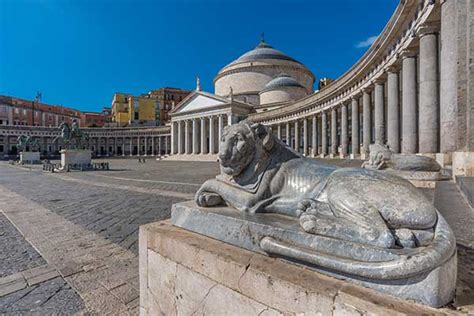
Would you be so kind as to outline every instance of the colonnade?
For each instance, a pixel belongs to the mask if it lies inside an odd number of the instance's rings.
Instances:
[[[440,103],[439,58],[440,54],[439,41],[439,24],[431,23],[420,26],[415,34],[419,40],[419,45],[403,49],[395,59],[366,84],[351,93],[350,97],[343,98],[340,102],[320,106],[312,113],[295,115],[288,119],[284,118],[263,123],[273,126],[277,136],[302,154],[310,156],[336,156],[345,157],[349,155],[366,157],[369,152],[369,145],[373,143],[386,144],[394,153],[408,153],[435,154],[443,150],[440,145],[449,141],[443,139],[443,135],[449,135],[440,131],[440,117],[447,116],[452,109]]]
[[[171,138],[168,127],[157,127],[155,132],[152,127],[142,131],[142,130],[135,128],[128,130],[123,128],[117,129],[96,128],[92,129],[85,128],[81,130],[90,137],[88,147],[82,148],[91,150],[94,156],[154,156],[169,155],[171,150]],[[19,135],[28,135],[36,139],[39,145],[39,151],[44,155],[56,155],[63,147],[60,141],[54,144],[54,140],[59,134],[58,130],[54,128],[23,126],[0,126],[0,155],[5,156],[17,153],[16,146],[16,142]]]
[[[213,155],[218,154],[219,141],[221,138],[223,129],[226,125],[230,125],[237,122],[238,116],[231,113],[223,113],[225,114],[220,114],[196,117],[185,119],[180,119],[172,120],[171,125],[171,133],[172,137],[171,146],[171,153],[173,154],[190,155],[205,154]]]

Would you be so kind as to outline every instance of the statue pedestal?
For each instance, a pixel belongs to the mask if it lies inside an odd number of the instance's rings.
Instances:
[[[20,152],[20,163],[29,164],[35,164],[40,163],[40,154],[39,152],[23,151],[24,152]]]
[[[377,292],[326,276],[308,269],[277,258],[273,258],[250,251],[173,226],[168,220],[149,224],[140,227],[139,241],[140,301],[140,315],[191,315],[193,312],[200,315],[273,315],[281,314],[302,315],[353,315],[370,314],[381,315],[404,314],[436,314],[441,311],[429,307],[391,297]],[[210,222],[206,226],[214,225]]]
[[[266,246],[261,244],[263,238],[278,242],[293,251],[302,259],[315,253],[320,259],[321,265],[307,263],[303,264],[317,274],[321,273],[401,298],[413,300],[420,303],[436,307],[442,306],[451,301],[454,295],[457,271],[455,245],[442,237],[449,235],[450,230],[442,216],[438,214],[438,222],[433,243],[428,246],[402,250],[381,248],[303,232],[297,219],[275,214],[253,214],[240,212],[228,207],[201,208],[191,201],[174,204],[172,208],[172,223],[176,226],[256,253],[267,254]],[[430,261],[429,267],[418,272],[413,269],[413,265],[420,266],[425,264]],[[273,251],[272,256],[278,256],[292,260],[297,264],[302,264],[302,260],[288,258]],[[363,267],[357,272],[351,268],[356,266]]]
[[[92,155],[90,150],[76,150],[68,149],[66,150],[61,150],[61,168],[66,168],[68,164],[69,165],[90,165],[92,160]]]

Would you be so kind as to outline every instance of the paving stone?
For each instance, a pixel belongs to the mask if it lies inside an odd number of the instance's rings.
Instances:
[[[115,296],[123,303],[126,305],[139,298],[139,291],[130,285],[126,283],[122,285],[111,290],[110,292]]]
[[[42,315],[69,315],[85,309],[85,305],[77,293],[69,287],[69,285],[61,278],[59,277],[54,279],[20,290],[0,298],[0,314],[5,314],[12,315],[16,314],[21,315],[27,314]]]
[[[36,284],[41,283],[48,280],[58,277],[59,275],[58,271],[54,270],[40,275],[35,276],[27,280],[28,285],[31,286]]]
[[[27,286],[27,281],[23,278],[17,278],[11,281],[11,282],[0,285],[0,297],[4,296],[17,291],[23,289]]]

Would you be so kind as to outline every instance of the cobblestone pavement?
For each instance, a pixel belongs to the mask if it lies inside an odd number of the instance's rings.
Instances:
[[[49,272],[41,274],[45,280],[39,285],[47,285],[45,292],[59,290],[57,295],[69,297],[78,292],[89,312],[138,314],[138,226],[170,217],[171,204],[191,198],[202,182],[218,173],[218,165],[213,162],[156,161],[149,158],[145,164],[133,159],[110,159],[111,171],[56,173],[43,173],[41,166],[25,167],[12,166],[0,162],[0,210],[47,262],[38,263],[36,268]],[[469,240],[462,240],[458,254],[460,272],[458,293],[462,294],[455,306],[464,308],[474,304],[474,291],[471,285],[474,272],[474,253]],[[0,292],[0,313],[19,313],[23,310],[34,310],[37,306],[22,307],[29,301],[22,298],[30,295],[39,297],[40,286],[32,285],[2,297]],[[67,314],[82,310],[81,306],[71,303],[71,309],[58,303],[60,296],[44,300],[43,309]],[[444,214],[449,212],[451,194],[435,200]],[[28,276],[12,270],[9,277],[19,284],[28,283]],[[457,225],[462,217],[462,212],[456,215],[446,216],[449,222]],[[26,258],[31,257],[31,262],[25,259],[25,269],[31,269],[35,257],[25,254]],[[423,190],[431,197],[435,196],[435,190]],[[13,247],[5,247],[6,251],[17,255]],[[3,283],[0,278],[0,291]],[[467,228],[462,224],[462,230]]]
[[[144,164],[125,159],[121,160],[111,160],[111,167],[114,171],[77,172],[53,174],[43,172],[40,166],[20,167],[0,163],[0,209],[42,255],[53,268],[42,292],[46,293],[51,290],[59,296],[70,297],[77,292],[91,312],[104,313],[126,312],[132,314],[138,313],[138,229],[140,225],[169,217],[171,204],[191,198],[202,182],[218,173],[217,163],[149,161]],[[58,305],[56,300],[50,297],[45,304],[40,298],[39,285],[24,288],[25,278],[21,273],[10,277],[9,289],[18,287],[23,289],[0,298],[0,313],[21,313],[25,310],[37,312],[38,306],[26,304],[31,301],[24,297],[39,297],[35,301],[43,308],[40,313],[57,308],[56,312],[66,314],[83,309],[72,301],[70,310]]]
[[[0,314],[16,315],[33,314],[71,314],[84,310],[85,306],[79,296],[52,267],[48,266],[46,261],[24,238],[21,234],[8,220],[4,215],[0,212]]]
[[[46,262],[30,244],[25,240],[21,234],[8,220],[1,212],[0,214],[0,279],[15,273],[46,264]]]

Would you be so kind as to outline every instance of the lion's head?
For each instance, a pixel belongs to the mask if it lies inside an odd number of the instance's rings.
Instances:
[[[255,159],[260,156],[263,150],[270,151],[273,145],[273,137],[270,129],[260,124],[254,124],[248,121],[242,121],[240,123],[228,126],[223,129],[222,136],[220,140],[219,151],[219,158],[221,166],[221,171],[227,175],[235,177],[241,174],[249,165]]]

